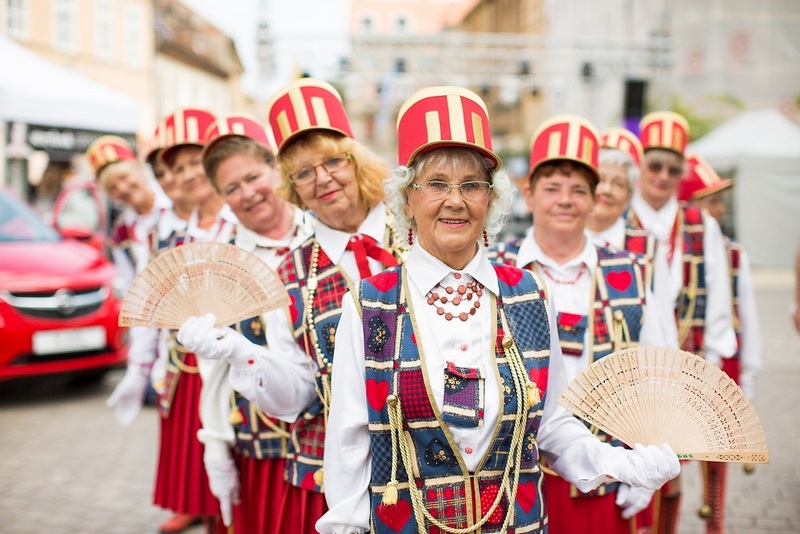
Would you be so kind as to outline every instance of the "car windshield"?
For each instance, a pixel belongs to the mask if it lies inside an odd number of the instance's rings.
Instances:
[[[21,201],[5,193],[0,190],[0,242],[39,241],[57,241],[61,239],[56,231],[42,222],[31,208],[27,206]]]

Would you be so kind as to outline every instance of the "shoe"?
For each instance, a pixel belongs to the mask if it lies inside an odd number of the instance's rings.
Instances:
[[[183,531],[190,527],[198,525],[202,522],[202,517],[186,514],[178,513],[173,516],[160,525],[159,530],[160,534],[169,534],[178,533]]]

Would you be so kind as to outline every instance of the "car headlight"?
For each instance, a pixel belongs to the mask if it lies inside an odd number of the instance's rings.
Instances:
[[[120,276],[115,276],[112,281],[112,286],[114,297],[119,300],[123,299],[127,291],[127,287],[124,280]]]

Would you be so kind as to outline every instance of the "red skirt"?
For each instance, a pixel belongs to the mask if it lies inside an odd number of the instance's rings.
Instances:
[[[220,511],[218,501],[211,493],[203,459],[204,446],[197,438],[197,433],[201,426],[199,415],[199,400],[202,381],[199,374],[181,373],[168,418],[161,418],[161,439],[154,497],[154,504],[178,513],[197,515],[218,515]],[[195,367],[196,361],[192,353],[186,355],[185,364]]]
[[[284,532],[278,527],[278,521],[281,513],[282,499],[288,485],[284,480],[285,472],[285,460],[281,458],[259,460],[235,454],[234,456],[240,476],[240,505],[234,507],[233,515],[234,533],[240,534]]]
[[[325,499],[324,494],[300,488],[287,483],[282,500],[280,514],[277,521],[278,525],[276,532],[284,533],[312,534],[317,532],[315,525],[317,521],[328,509]]]
[[[570,483],[557,476],[545,474],[544,498],[548,517],[548,524],[549,532],[561,534],[605,534],[609,533],[626,534],[636,533],[638,529],[652,524],[652,504],[646,509],[630,519],[622,519],[621,510],[615,503],[616,492],[601,496],[583,497],[570,497]]]

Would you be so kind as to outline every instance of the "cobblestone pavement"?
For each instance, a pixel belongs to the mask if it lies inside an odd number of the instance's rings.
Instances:
[[[104,402],[122,375],[115,371],[98,384],[78,386],[60,381],[25,383],[0,383],[0,533],[73,534],[77,533],[132,534],[157,532],[157,526],[171,514],[151,505],[157,443],[157,412],[148,406],[130,428],[119,428]],[[770,464],[758,466],[754,475],[745,475],[739,465],[730,465],[727,511],[728,532],[733,534],[800,533],[800,343],[800,336],[792,328],[787,314],[793,284],[788,271],[765,271],[756,273],[757,294],[764,338],[764,367],[757,385],[756,406],[765,427],[770,448]],[[684,471],[684,496],[682,501],[681,534],[703,534],[703,523],[696,513],[701,500],[698,465],[688,465]],[[197,526],[188,532],[201,533]]]

